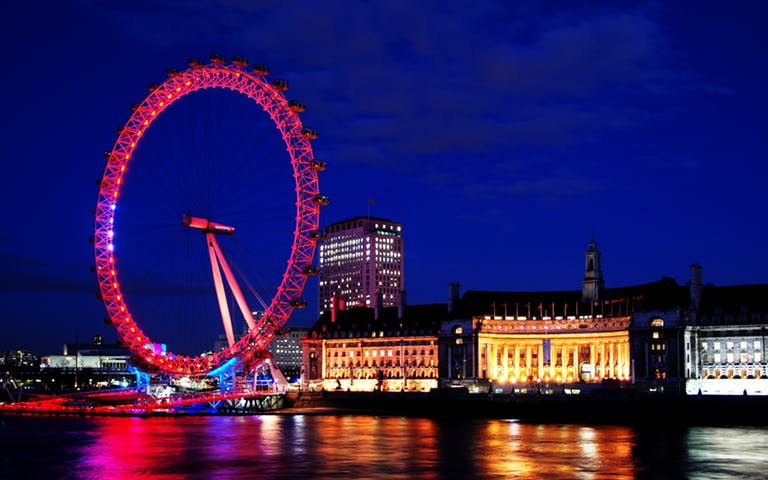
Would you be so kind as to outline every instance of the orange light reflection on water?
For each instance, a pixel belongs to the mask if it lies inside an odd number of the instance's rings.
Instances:
[[[479,478],[502,478],[506,477],[535,478],[550,476],[557,478],[612,479],[635,478],[635,470],[632,459],[634,436],[631,428],[619,426],[547,425],[524,424],[511,421],[493,420],[485,422],[482,434],[477,436],[475,464]]]

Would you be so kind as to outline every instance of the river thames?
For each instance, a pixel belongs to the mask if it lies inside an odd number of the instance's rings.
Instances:
[[[436,479],[535,478],[560,479],[681,479],[763,479],[768,469],[764,449],[768,442],[767,427],[689,427],[584,425],[574,424],[532,424],[500,419],[435,419],[391,416],[274,414],[246,416],[130,417],[78,417],[0,416],[0,479],[228,479],[275,478]]]

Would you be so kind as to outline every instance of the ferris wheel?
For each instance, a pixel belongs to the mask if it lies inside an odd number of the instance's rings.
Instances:
[[[308,304],[301,296],[308,278],[317,274],[313,261],[317,241],[323,238],[319,230],[319,209],[330,201],[319,191],[318,172],[325,170],[325,162],[314,158],[311,143],[318,133],[303,126],[299,116],[305,105],[285,98],[286,81],[267,78],[269,71],[261,65],[249,66],[245,59],[235,56],[231,62],[212,54],[209,64],[190,59],[187,70],[170,70],[167,80],[150,87],[150,94],[134,108],[107,157],[107,164],[100,182],[95,215],[95,267],[108,321],[115,327],[120,338],[139,362],[170,375],[203,375],[229,362],[249,363],[260,356],[294,311]],[[237,238],[261,243],[243,247],[245,262],[279,261],[281,271],[271,276],[271,286],[259,294],[240,267],[229,259],[224,243]],[[209,331],[213,322],[224,340],[222,348],[200,352],[158,348],[191,331]],[[170,313],[156,306],[141,307],[141,298],[165,298],[187,305],[199,301],[206,307],[195,306],[182,313]],[[266,248],[270,219],[280,223],[275,254]],[[281,146],[283,159],[261,151],[270,138]],[[209,309],[217,312],[201,327],[193,323],[192,316]],[[260,121],[273,125],[280,136],[250,129]],[[209,107],[223,95],[231,105],[213,115]],[[245,211],[250,206],[263,208],[263,219]],[[212,147],[207,144],[218,133],[229,136]],[[156,221],[164,226],[136,226],[141,221]],[[133,274],[145,267],[157,268],[152,274]],[[173,238],[183,238],[187,246],[174,245]],[[249,233],[241,234],[246,223],[254,225]],[[160,148],[178,141],[178,145],[161,152]],[[205,119],[197,124],[189,119],[197,115]],[[204,279],[185,286],[192,277]],[[126,261],[121,254],[125,251],[133,255]],[[161,232],[148,240],[148,232]],[[155,340],[153,329],[163,333]],[[148,205],[143,213],[136,205]],[[165,162],[173,157],[175,164]]]

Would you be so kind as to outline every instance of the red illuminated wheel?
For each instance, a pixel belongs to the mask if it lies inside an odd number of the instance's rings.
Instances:
[[[210,65],[191,60],[187,71],[172,71],[163,83],[150,87],[150,94],[134,108],[108,157],[97,200],[94,237],[96,273],[108,317],[121,339],[139,361],[171,375],[202,375],[235,358],[244,364],[256,359],[295,310],[306,305],[301,295],[308,277],[317,273],[312,263],[319,224],[319,209],[329,201],[319,193],[317,172],[324,169],[324,163],[314,159],[310,141],[318,135],[312,130],[303,127],[298,114],[304,105],[286,99],[283,92],[288,86],[281,80],[268,81],[265,67],[248,68],[245,60],[236,57],[230,65],[220,57],[212,56]],[[173,313],[155,305],[139,306],[145,297],[169,297],[168,303],[184,303],[183,295],[206,306],[188,309],[197,312],[209,309],[242,314],[244,322],[243,335],[235,339],[233,321],[221,321],[228,342],[221,351],[176,351],[170,337],[208,328],[193,326],[190,313]],[[227,258],[225,242],[231,236],[242,241],[263,240],[270,231],[268,223],[270,216],[283,223],[273,229],[281,233],[283,253],[273,253],[263,246],[245,246],[246,254],[265,261],[279,259],[281,269],[260,309],[252,307],[242,291],[251,283]],[[260,120],[278,129],[280,136],[270,135],[288,162],[258,151],[267,142],[261,132],[236,133],[225,124],[243,124],[248,128]],[[205,123],[198,125],[186,122],[220,97],[233,104],[217,119],[202,113]],[[167,152],[158,153],[158,146],[183,133],[191,136]],[[206,272],[209,285],[182,283],[196,275],[191,268]],[[159,332],[176,318],[180,323],[157,339],[147,322],[157,323]],[[250,205],[263,208],[264,220],[239,212]],[[268,169],[275,165],[284,170],[289,185],[281,184]],[[210,147],[206,143],[218,133],[238,137],[225,139]],[[167,227],[137,226],[141,220],[166,222]],[[192,247],[180,247],[170,242],[176,236],[188,239]],[[138,275],[139,266],[156,268],[155,272]],[[291,210],[287,212],[271,205],[278,199]],[[240,225],[248,222],[257,224],[248,234]],[[149,241],[144,236],[156,231],[167,232]],[[269,191],[283,186],[286,196]],[[181,261],[164,263],[176,253]],[[157,348],[159,344],[170,345],[167,353]],[[203,193],[202,181],[213,185]],[[239,182],[253,181],[238,191]],[[176,164],[166,166],[167,159],[177,159]],[[143,213],[138,213],[142,204],[150,205]],[[225,210],[238,212],[227,217]]]

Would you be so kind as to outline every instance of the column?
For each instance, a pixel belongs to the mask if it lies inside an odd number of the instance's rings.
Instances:
[[[562,381],[565,382],[567,377],[567,367],[568,361],[567,346],[562,346],[561,349],[561,371]]]
[[[512,350],[513,352],[514,357],[513,370],[513,375],[517,380],[519,377],[519,346],[516,345]]]
[[[625,345],[623,342],[618,344],[618,363],[619,369],[618,376],[622,379],[626,378],[625,367]]]
[[[551,342],[550,345],[550,377],[554,382],[554,379],[556,375],[556,348]]]
[[[623,371],[624,378],[627,379],[630,377],[630,361],[629,342],[623,344],[623,351],[624,351],[622,359]]]
[[[573,372],[574,370],[574,379],[576,382],[579,378],[580,373],[579,368],[579,346],[577,342],[575,345],[574,343],[574,350],[573,361],[574,367]]]
[[[606,372],[604,367],[605,363],[605,343],[601,342],[599,346],[599,375],[603,378],[607,377],[606,376]]]
[[[611,378],[615,377],[614,365],[615,361],[615,356],[614,352],[615,348],[615,344],[610,342],[609,347],[609,375]]]
[[[532,346],[527,344],[526,349],[526,366],[524,374],[526,381],[527,381],[529,375],[531,375],[532,363]]]
[[[498,362],[497,358],[498,354],[497,350],[497,346],[495,342],[489,344],[490,353],[489,362],[489,374],[491,379],[496,380],[499,378],[498,371]]]
[[[502,374],[505,379],[509,380],[509,361],[508,363],[509,347],[506,345],[504,345],[502,351]]]
[[[538,379],[540,379],[544,377],[543,365],[543,345],[541,342],[538,347],[538,371],[537,375]]]

